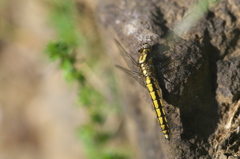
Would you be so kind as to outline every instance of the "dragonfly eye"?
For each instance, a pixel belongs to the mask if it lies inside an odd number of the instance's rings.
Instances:
[[[140,53],[142,53],[144,49],[145,50],[151,50],[151,45],[148,44],[148,43],[144,43],[140,45],[140,49],[137,51]]]
[[[151,49],[151,46],[147,43],[143,43],[142,45],[141,43],[141,48],[144,49]]]

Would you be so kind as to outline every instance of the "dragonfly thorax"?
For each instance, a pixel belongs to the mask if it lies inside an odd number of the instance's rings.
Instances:
[[[150,63],[143,63],[141,64],[140,65],[141,70],[142,74],[142,75],[146,77],[147,76],[153,76],[154,74],[154,69],[152,64]]]
[[[140,55],[138,62],[139,64],[146,63],[148,62],[151,52],[151,46],[147,43],[142,44],[140,46],[140,50],[139,48],[138,52]]]

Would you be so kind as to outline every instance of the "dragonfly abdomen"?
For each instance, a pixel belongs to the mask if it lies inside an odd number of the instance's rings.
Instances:
[[[157,81],[155,77],[151,76],[145,76],[145,80],[147,88],[151,97],[157,117],[159,124],[164,134],[165,138],[169,139],[169,134],[170,132],[166,117],[162,102],[162,95]]]

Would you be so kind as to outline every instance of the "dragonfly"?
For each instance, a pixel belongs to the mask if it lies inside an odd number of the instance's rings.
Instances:
[[[172,90],[179,83],[177,82],[173,83],[163,75],[167,72],[171,72],[177,69],[176,60],[183,61],[187,60],[183,58],[188,57],[182,54],[171,54],[171,58],[155,55],[152,49],[152,46],[147,43],[141,44],[138,53],[139,57],[136,61],[131,55],[133,54],[128,53],[120,43],[115,39],[115,41],[120,49],[122,54],[130,69],[130,70],[124,68],[120,66],[116,66],[131,76],[139,82],[143,87],[147,88],[153,104],[159,124],[165,137],[165,138],[169,140],[170,130],[163,104],[162,99],[163,99],[162,94],[162,90],[157,79],[159,79],[159,76],[170,83],[173,87]],[[167,41],[174,41],[172,45],[177,44],[180,40],[182,35],[190,30],[191,26],[196,23],[197,20],[207,11],[208,7],[207,3],[202,1],[187,12],[193,13],[194,14],[189,14],[173,28],[173,32],[168,33],[165,37]],[[171,47],[169,48],[163,48],[162,51],[168,50],[173,53],[174,47],[171,51]],[[203,36],[195,40],[197,41],[203,38]],[[200,57],[192,58],[193,59],[197,59]],[[181,64],[182,69],[185,67]],[[192,66],[187,64],[186,67]],[[156,66],[156,62],[158,63]],[[187,50],[184,51],[187,52]]]
[[[130,66],[131,70],[126,69],[120,66],[116,66],[119,68],[136,79],[143,87],[147,88],[153,104],[159,124],[165,137],[165,138],[169,140],[170,129],[167,120],[162,100],[162,92],[157,79],[155,72],[155,68],[153,64],[152,47],[150,44],[146,43],[141,44],[139,49],[138,52],[139,56],[138,60],[135,60],[123,47],[117,40],[115,40],[123,55],[127,60],[124,61],[129,61],[131,62],[127,64]]]
[[[190,62],[188,65],[187,61],[193,57],[188,57],[187,51],[183,49],[184,52],[177,52],[175,46],[159,45],[159,48],[155,45],[150,45],[149,43],[145,43],[141,44],[137,52],[138,56],[137,60],[133,57],[134,53],[127,52],[125,48],[121,45],[119,41],[115,39],[115,42],[120,50],[121,53],[130,70],[117,65],[116,66],[123,71],[132,77],[140,83],[143,87],[147,89],[151,98],[157,118],[159,124],[166,139],[170,140],[170,130],[163,103],[162,89],[166,93],[166,88],[164,83],[161,82],[167,81],[170,87],[167,90],[170,90],[174,92],[176,86],[180,85],[179,81],[173,81],[176,79],[170,79],[166,77],[172,73],[178,73],[185,69],[187,66],[189,70],[192,64]],[[182,43],[187,46],[191,46],[193,44],[199,45],[199,40],[203,38],[201,37],[192,43],[188,44],[184,44],[185,40],[178,43],[178,45]],[[195,67],[191,68],[193,72],[199,68],[196,63]],[[196,55],[193,59],[200,59]],[[191,75],[189,73],[186,77]]]

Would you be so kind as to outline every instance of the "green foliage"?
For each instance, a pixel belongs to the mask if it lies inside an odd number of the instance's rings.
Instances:
[[[82,68],[74,67],[82,61],[77,59],[77,55],[79,55],[79,50],[84,54],[89,56],[84,56],[84,62],[90,66],[93,69],[101,67],[101,61],[97,60],[101,58],[102,54],[101,43],[94,41],[96,36],[89,37],[85,36],[76,28],[77,24],[75,24],[77,16],[81,18],[81,23],[84,23],[84,19],[87,15],[81,15],[85,12],[81,12],[78,16],[74,5],[71,0],[56,0],[51,2],[51,23],[56,30],[58,36],[56,42],[50,42],[46,48],[46,52],[51,61],[58,61],[65,78],[69,81],[73,82],[74,81],[79,83],[79,105],[83,106],[87,111],[89,119],[85,124],[78,129],[78,136],[84,144],[86,148],[88,159],[126,159],[129,155],[129,151],[116,149],[110,149],[109,144],[114,138],[113,132],[101,129],[101,128],[105,122],[107,113],[113,110],[115,103],[109,104],[104,96],[89,83],[86,75],[88,72]],[[114,79],[111,78],[109,85],[114,85]],[[114,77],[110,73],[108,77]],[[90,32],[94,32],[91,29]],[[93,44],[96,47],[92,47]],[[114,87],[112,90],[116,90]]]
[[[51,23],[55,26],[57,33],[57,34],[61,40],[63,40],[67,43],[72,45],[73,47],[77,45],[78,44],[80,39],[81,39],[75,27],[74,11],[75,11],[73,2],[70,0],[55,0],[51,2],[53,7],[52,6],[51,19]]]
[[[63,42],[57,42],[55,43],[50,43],[48,44],[46,52],[47,52],[49,56],[52,61],[59,60],[60,60],[60,66],[63,72],[66,79],[72,81],[72,80],[76,80],[80,83],[83,84],[85,81],[84,75],[83,75],[82,71],[76,69],[74,66],[76,59],[75,55],[72,50],[73,50],[73,46]]]
[[[126,152],[126,150],[122,151],[118,150],[111,149],[113,150],[106,150],[106,147],[104,147],[105,143],[109,141],[109,138],[110,140],[112,136],[111,134],[101,133],[96,131],[91,127],[87,127],[90,125],[85,125],[87,126],[83,127],[79,130],[79,134],[78,134],[81,140],[84,141],[85,145],[88,147],[87,152],[89,154],[88,157],[92,159],[125,159],[129,158],[129,152]]]

